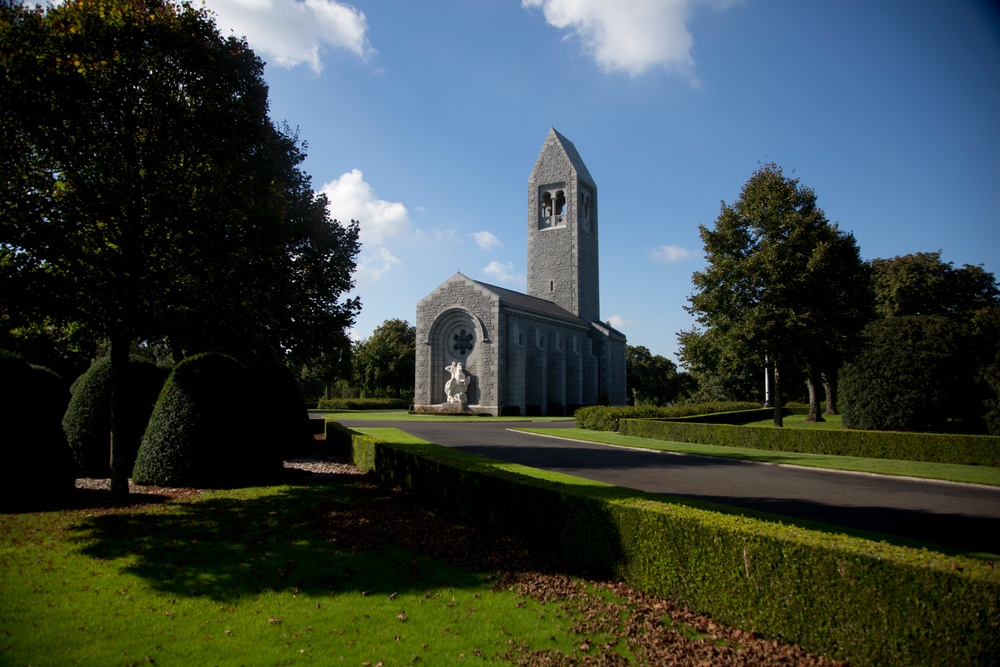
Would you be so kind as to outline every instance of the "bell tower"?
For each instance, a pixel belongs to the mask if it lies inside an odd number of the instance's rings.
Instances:
[[[573,143],[551,128],[530,176],[528,187],[528,235],[527,294],[553,302],[578,316],[594,322],[600,322],[597,188]]]

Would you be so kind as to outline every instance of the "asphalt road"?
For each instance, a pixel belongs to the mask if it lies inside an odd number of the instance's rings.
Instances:
[[[651,492],[687,497],[889,535],[914,538],[961,549],[1000,554],[1000,492],[998,488],[764,464],[720,458],[651,452],[512,432],[507,429],[532,424],[511,422],[373,422],[342,420],[345,426],[392,426],[430,442],[493,458]],[[545,427],[573,426],[573,422],[552,422]]]

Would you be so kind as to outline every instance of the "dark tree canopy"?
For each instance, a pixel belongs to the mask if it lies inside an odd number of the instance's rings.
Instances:
[[[391,318],[375,329],[372,336],[358,344],[354,353],[354,365],[355,379],[367,396],[391,396],[402,397],[411,395],[414,389],[415,377],[416,328],[404,320]]]
[[[941,251],[918,253],[870,262],[876,311],[879,316],[864,329],[863,346],[844,370],[844,421],[853,427],[877,429],[925,429],[1000,432],[1000,371],[1000,295],[994,275],[979,266],[956,267],[941,260]]]
[[[341,298],[349,289],[359,245],[357,224],[343,226],[329,219],[325,198],[315,195],[299,165],[305,159],[295,134],[269,120],[263,64],[242,39],[221,37],[208,10],[164,0],[72,0],[43,10],[6,2],[0,5],[0,190],[4,206],[0,239],[2,312],[23,312],[27,304],[44,304],[45,315],[76,324],[109,341],[115,396],[127,391],[124,369],[133,340],[169,339],[177,357],[197,350],[224,349],[243,355],[288,352],[310,358],[352,323],[361,303]],[[120,490],[126,470],[117,468],[112,485]]]
[[[800,367],[819,368],[844,348],[849,338],[865,321],[866,278],[855,238],[827,221],[813,190],[786,176],[776,164],[767,164],[758,169],[745,184],[737,201],[731,205],[723,203],[714,229],[700,227],[709,267],[693,275],[695,291],[689,298],[689,311],[696,315],[701,326],[712,332],[711,342],[719,359],[739,357],[763,370],[766,359],[775,369],[776,408],[780,408],[781,373]],[[780,411],[776,409],[775,424],[780,424]]]
[[[874,321],[863,330],[864,344],[857,356],[844,367],[842,387],[844,425],[853,428],[883,430],[945,430],[951,420],[975,419],[970,413],[975,411],[970,369],[963,361],[967,360],[959,327],[941,315],[903,315]]]

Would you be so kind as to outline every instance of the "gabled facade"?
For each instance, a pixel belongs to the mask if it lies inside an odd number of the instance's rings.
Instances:
[[[528,191],[528,294],[475,281],[458,272],[417,304],[417,342],[415,406],[421,409],[469,410],[500,414],[552,414],[602,402],[625,404],[625,336],[599,321],[597,187],[572,143],[551,129],[530,177]],[[457,371],[464,380],[450,384]],[[452,388],[461,385],[460,397]]]

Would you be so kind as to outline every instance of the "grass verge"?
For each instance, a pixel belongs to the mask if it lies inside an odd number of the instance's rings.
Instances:
[[[515,429],[524,432],[605,444],[669,452],[738,459],[742,460],[876,474],[901,476],[994,486],[1000,486],[1000,468],[992,467],[893,460],[788,452],[664,441],[655,439],[621,435],[617,433],[575,428],[550,429],[539,427]]]
[[[543,648],[569,656],[578,653],[580,637],[569,630],[571,623],[533,599],[495,588],[494,575],[431,559],[396,546],[359,549],[349,526],[338,520],[346,508],[371,500],[371,493],[349,481],[204,493],[193,499],[122,510],[90,510],[0,515],[0,663],[13,665],[268,664],[435,665],[500,661],[514,649]],[[362,520],[354,532],[368,531]]]
[[[804,428],[813,429],[836,430],[844,429],[841,415],[823,415],[825,421],[821,422],[807,422],[807,415],[802,415],[794,414],[784,416],[782,422],[784,427],[789,428]],[[743,426],[766,427],[773,427],[773,419],[767,419],[743,424]]]

